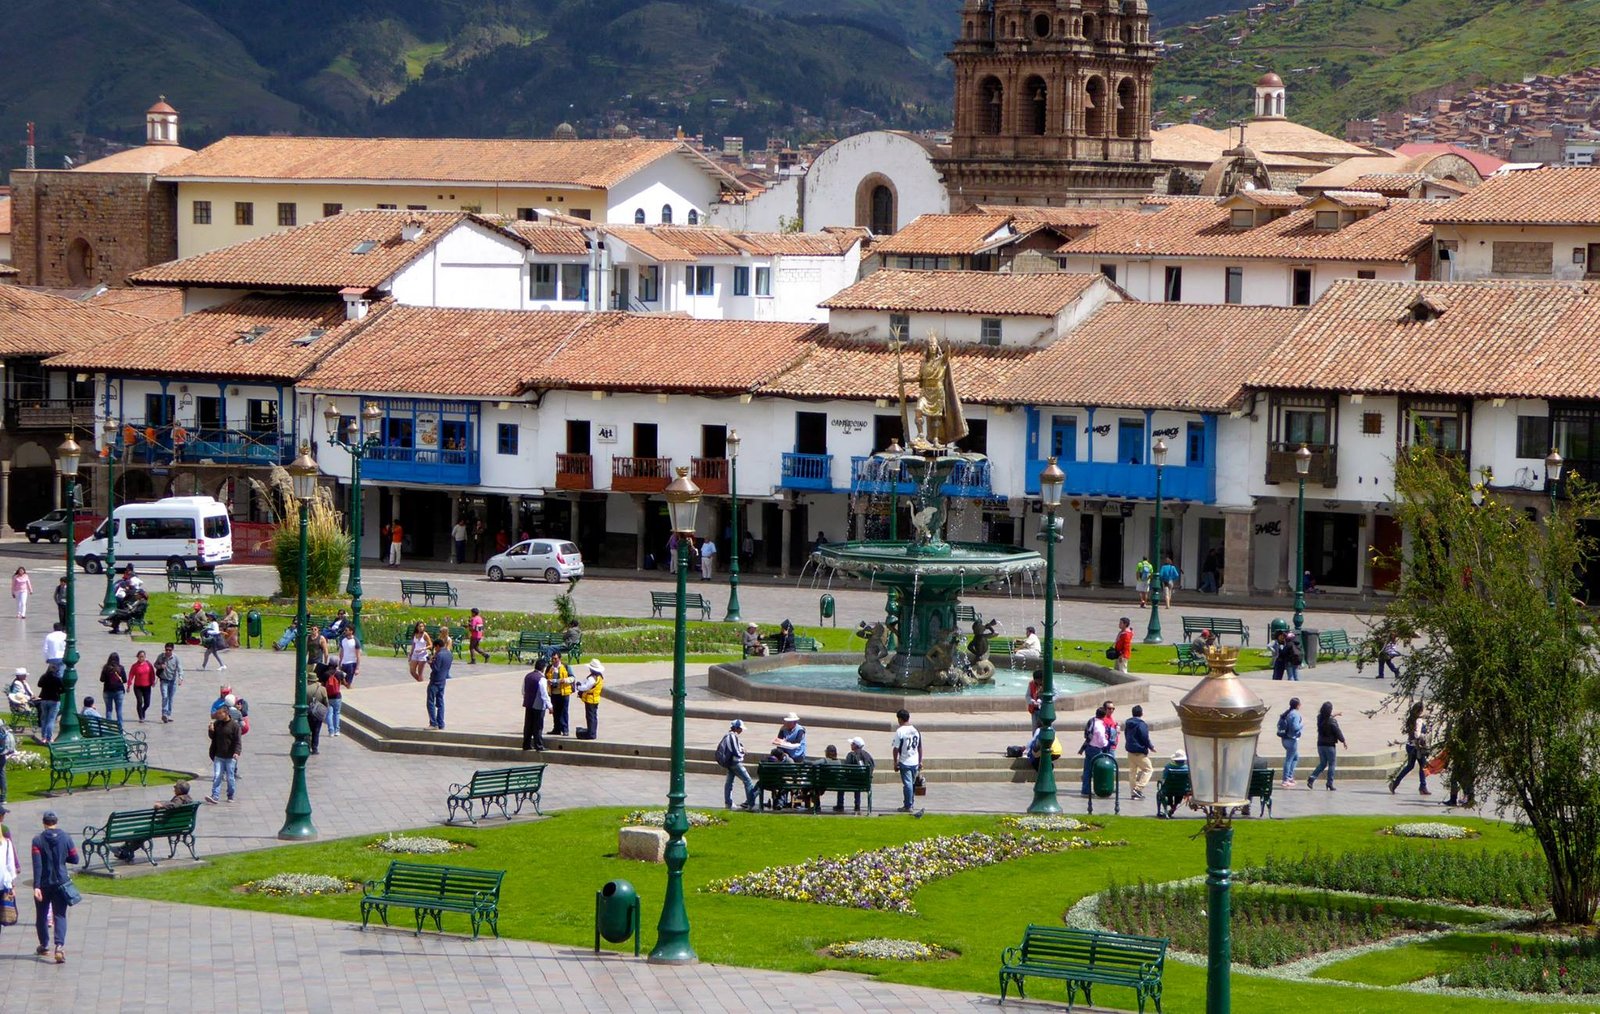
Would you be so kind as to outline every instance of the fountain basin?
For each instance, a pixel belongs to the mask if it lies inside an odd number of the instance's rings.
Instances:
[[[910,587],[914,579],[921,584],[959,589],[979,587],[998,579],[1041,569],[1044,563],[1037,552],[1020,548],[968,542],[944,543],[938,555],[921,553],[915,544],[886,541],[855,541],[821,545],[813,552],[812,559],[820,565],[849,576],[892,584],[897,587]]]
[[[786,704],[798,709],[807,707],[892,712],[903,707],[914,712],[977,713],[1025,712],[1024,694],[1032,669],[998,670],[994,683],[974,686],[958,692],[923,692],[863,685],[857,676],[860,655],[835,653],[792,653],[713,665],[708,671],[709,689],[740,700]],[[1119,704],[1145,703],[1149,700],[1148,683],[1139,677],[1085,662],[1059,660],[1056,665],[1058,684],[1056,706],[1059,713],[1094,708],[1107,699]]]

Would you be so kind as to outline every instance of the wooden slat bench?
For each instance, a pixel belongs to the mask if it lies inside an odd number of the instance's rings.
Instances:
[[[676,592],[651,592],[652,617],[661,617],[663,609],[676,610]],[[689,591],[685,596],[686,611],[700,610],[702,620],[711,620],[711,603],[699,593]]]
[[[778,799],[784,795],[798,793],[806,808],[815,813],[818,803],[819,765],[778,761],[761,761],[757,768],[758,810],[779,810]]]
[[[1248,625],[1238,618],[1183,615],[1182,620],[1184,638],[1191,638],[1200,631],[1208,629],[1220,640],[1225,635],[1233,635],[1239,637],[1241,646],[1248,646],[1250,642],[1250,633]]]
[[[109,735],[66,742],[56,742],[49,745],[51,770],[49,791],[54,792],[58,785],[64,785],[70,795],[77,774],[86,775],[85,787],[91,787],[96,777],[102,778],[108,790],[111,773],[118,771],[124,772],[121,785],[126,785],[134,773],[139,774],[141,786],[146,784],[148,770],[146,760],[146,744],[142,739]]]
[[[202,588],[209,588],[220,594],[224,592],[223,580],[214,569],[210,570],[181,566],[172,568],[167,571],[168,592],[176,592],[179,585],[185,585],[190,591],[197,592]]]
[[[436,930],[442,930],[441,915],[446,911],[467,914],[471,920],[474,939],[478,938],[482,924],[486,922],[497,938],[498,903],[505,870],[488,870],[393,861],[383,879],[365,882],[361,903],[362,930],[366,930],[371,914],[376,912],[386,927],[389,906],[409,907],[415,911],[416,935],[420,935],[426,918],[432,917]]]
[[[108,873],[114,873],[110,861],[114,853],[120,850],[132,852],[142,849],[150,865],[157,865],[151,845],[156,838],[165,838],[169,846],[169,859],[174,857],[180,844],[187,847],[193,858],[197,860],[194,835],[199,803],[190,803],[172,807],[153,807],[146,809],[113,812],[103,827],[88,826],[84,829],[82,840],[85,869],[97,855]]]
[[[1147,1000],[1154,1002],[1156,1013],[1160,1014],[1165,953],[1169,943],[1168,939],[1051,926],[1029,925],[1020,946],[1008,948],[1002,954],[999,981],[1002,1004],[1011,985],[1015,985],[1020,996],[1025,997],[1024,980],[1029,977],[1057,979],[1066,983],[1070,1011],[1081,989],[1086,1003],[1093,1004],[1092,990],[1095,985],[1113,985],[1135,989],[1140,1013],[1144,1011]]]
[[[819,810],[824,797],[830,792],[853,793],[865,793],[868,813],[873,813],[872,788],[872,771],[864,765],[827,763],[817,766],[817,788]],[[859,802],[855,806],[859,812]]]
[[[474,802],[482,805],[482,817],[487,817],[491,805],[497,805],[507,820],[520,811],[524,803],[531,801],[537,814],[542,816],[540,805],[540,792],[546,765],[539,764],[507,768],[475,771],[467,784],[457,783],[450,785],[447,797],[448,823],[453,823],[458,810],[462,811],[473,824],[479,818],[473,814]],[[514,801],[515,811],[510,808]]]
[[[454,605],[458,603],[458,591],[446,581],[401,579],[401,596],[409,604],[413,604],[416,597],[421,596],[427,605],[432,605],[436,600],[443,599]]]
[[[794,651],[816,652],[820,650],[820,646],[816,639],[808,635],[796,634],[794,638]],[[782,634],[761,635],[760,642],[766,649],[766,654],[771,655],[780,654],[779,649],[782,639]],[[746,647],[744,651],[745,657],[749,657],[749,651]]]

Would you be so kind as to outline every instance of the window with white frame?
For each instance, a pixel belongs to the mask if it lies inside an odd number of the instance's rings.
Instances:
[[[686,287],[689,294],[697,296],[709,296],[714,295],[714,268],[710,266],[699,266],[691,265],[686,268]]]
[[[557,296],[557,266],[553,264],[536,264],[531,265],[531,275],[530,295],[533,300],[555,300]]]
[[[1000,346],[1002,339],[1002,320],[998,318],[982,318],[980,322],[980,342],[985,345]]]
[[[659,300],[660,276],[660,265],[645,265],[638,268],[638,300],[643,303],[652,303]]]
[[[560,268],[561,292],[560,298],[564,301],[586,301],[588,297],[588,273],[589,269],[587,264],[562,264]]]
[[[768,266],[755,267],[755,296],[772,296],[771,285],[772,269]]]

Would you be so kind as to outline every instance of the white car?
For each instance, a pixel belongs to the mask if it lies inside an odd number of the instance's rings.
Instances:
[[[495,555],[487,561],[485,573],[489,580],[499,582],[509,577],[519,581],[532,576],[541,576],[550,583],[574,580],[584,575],[583,561],[578,547],[571,542],[553,539],[532,539],[519,542],[504,552]]]

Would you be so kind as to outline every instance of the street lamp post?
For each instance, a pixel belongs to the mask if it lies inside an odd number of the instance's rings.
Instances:
[[[651,963],[686,964],[698,961],[690,940],[690,929],[681,874],[689,853],[683,839],[688,827],[685,781],[685,740],[686,598],[689,561],[701,491],[688,477],[688,469],[679,467],[677,477],[665,491],[672,526],[678,545],[672,698],[671,769],[665,827],[669,837],[664,856],[668,876],[657,940],[648,958]]]
[[[81,725],[77,712],[75,692],[77,681],[76,665],[79,660],[76,632],[75,571],[75,535],[78,494],[77,477],[81,454],[81,449],[69,432],[58,450],[58,463],[60,472],[67,485],[66,502],[68,517],[66,525],[67,622],[63,664],[60,726],[55,741],[62,742],[81,739]]]
[[[1155,573],[1152,577],[1151,615],[1143,642],[1147,644],[1160,644],[1163,640],[1160,619],[1160,606],[1162,597],[1163,581],[1161,576],[1162,560],[1162,485],[1164,466],[1168,450],[1164,440],[1158,437],[1152,447],[1152,456],[1156,471],[1155,491],[1154,552]]]
[[[330,400],[323,412],[329,442],[350,452],[352,465],[350,521],[351,552],[350,557],[350,576],[346,589],[352,600],[351,623],[357,642],[364,644],[364,632],[361,617],[362,586],[361,577],[362,498],[361,487],[361,462],[377,447],[382,413],[376,402],[369,402],[361,412],[359,418],[351,421],[344,436],[339,433],[340,413],[335,403]]]
[[[1564,461],[1558,450],[1553,447],[1544,462],[1545,471],[1547,480],[1547,491],[1550,503],[1549,514],[1550,520],[1554,518],[1557,485],[1561,479],[1564,467]],[[1552,584],[1547,587],[1547,604],[1552,607],[1555,605],[1555,588]]]
[[[726,440],[730,474],[730,487],[732,507],[732,523],[730,577],[730,589],[727,610],[723,622],[741,622],[739,595],[739,574],[741,535],[739,516],[737,477],[737,460],[741,439],[735,430],[730,430]]]
[[[310,731],[307,700],[307,640],[309,620],[307,603],[308,557],[308,525],[309,505],[317,490],[318,467],[307,445],[302,445],[301,454],[288,468],[298,509],[299,531],[297,570],[296,654],[294,703],[290,729],[294,742],[290,752],[292,767],[291,789],[286,807],[286,819],[277,837],[284,840],[305,840],[317,837],[306,780],[305,769],[310,753]]]
[[[107,495],[107,519],[114,519],[116,505],[115,468],[118,455],[117,450],[120,429],[108,413],[103,425],[103,451],[106,457],[108,470]],[[116,527],[112,523],[108,528],[105,570],[106,584],[104,596],[100,612],[101,616],[108,616],[115,612],[118,604],[114,593]]]
[[[1295,465],[1298,481],[1296,575],[1293,623],[1297,636],[1303,627],[1305,603],[1304,594],[1305,589],[1304,544],[1304,517],[1305,485],[1312,458],[1312,451],[1303,443],[1295,455]]]
[[[1231,809],[1249,804],[1248,790],[1259,734],[1267,709],[1263,701],[1239,680],[1233,670],[1237,650],[1215,648],[1207,649],[1208,674],[1175,705],[1188,757],[1193,805],[1206,811],[1206,832],[1208,936],[1206,1014],[1229,1014],[1231,1007]]]
[[[1055,718],[1053,672],[1055,573],[1055,548],[1060,539],[1057,512],[1061,502],[1065,475],[1057,463],[1057,458],[1052,455],[1040,477],[1041,500],[1046,511],[1044,530],[1041,536],[1046,544],[1046,593],[1044,607],[1044,643],[1042,647],[1042,679],[1039,714],[1040,723],[1038,765],[1032,802],[1028,808],[1028,813],[1053,814],[1061,812],[1054,773],[1053,747],[1057,736],[1053,726]]]

